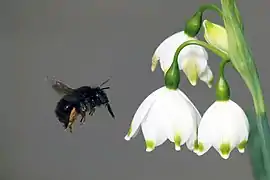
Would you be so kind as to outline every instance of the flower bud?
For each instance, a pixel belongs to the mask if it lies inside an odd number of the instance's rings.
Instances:
[[[185,26],[185,30],[184,30],[187,35],[191,37],[195,37],[198,33],[199,32],[202,25],[202,13],[203,12],[199,11],[197,12],[187,21]]]
[[[207,20],[204,20],[203,23],[204,33],[204,37],[207,42],[215,47],[220,50],[227,53],[228,51],[228,44],[227,33],[225,28],[219,25],[213,23]]]

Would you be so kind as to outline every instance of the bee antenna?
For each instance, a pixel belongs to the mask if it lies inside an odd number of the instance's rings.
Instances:
[[[99,86],[100,87],[107,83],[108,83],[111,78],[110,76],[106,81],[102,82]],[[108,89],[108,88],[107,87],[107,89]]]
[[[101,88],[102,90],[106,89],[110,89],[110,87],[105,87]]]

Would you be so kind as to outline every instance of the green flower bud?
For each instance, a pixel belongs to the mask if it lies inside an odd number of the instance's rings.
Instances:
[[[202,25],[202,14],[204,14],[200,11],[198,11],[186,22],[185,29],[186,30],[184,30],[187,35],[191,37],[195,37],[199,32]]]
[[[203,23],[204,33],[204,37],[207,42],[220,50],[226,53],[228,52],[228,40],[227,33],[225,28],[217,24],[211,22],[207,20],[204,20]]]

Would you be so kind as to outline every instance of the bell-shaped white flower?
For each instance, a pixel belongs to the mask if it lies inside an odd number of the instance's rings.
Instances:
[[[146,151],[149,152],[153,151],[156,147],[161,145],[168,139],[175,144],[175,150],[179,151],[182,145],[186,143],[186,145],[190,150],[194,150],[194,143],[197,142],[197,124],[199,123],[201,116],[196,108],[184,93],[177,89],[175,90],[169,89],[165,86],[156,90],[149,95],[141,104],[137,110],[134,116],[132,121],[128,132],[125,138],[128,141],[137,135],[141,127],[144,137],[146,145]]]
[[[204,114],[201,120],[198,130],[198,144],[197,148],[194,152],[198,154],[198,155],[202,155],[208,151],[212,146],[218,151],[222,158],[228,159],[232,150],[236,147],[240,153],[244,152],[246,144],[248,140],[249,130],[249,124],[248,119],[241,107],[231,100],[230,99],[225,101],[217,101],[212,104],[207,110]]]
[[[189,45],[184,47],[179,54],[178,59],[179,69],[184,71],[190,83],[194,86],[197,84],[198,78],[207,83],[211,88],[213,80],[213,75],[207,63],[208,59],[208,54],[206,50],[202,47],[198,45]],[[154,71],[159,61],[162,70],[165,74],[170,67],[173,61],[174,55],[178,47],[185,42],[189,40],[195,40],[198,38],[189,36],[183,31],[175,33],[171,36],[166,38],[156,49],[152,58],[152,63],[151,70]]]
[[[217,24],[211,22],[207,20],[204,20],[203,23],[204,33],[204,37],[207,42],[223,52],[226,53],[228,52],[228,39],[227,32],[225,28]]]

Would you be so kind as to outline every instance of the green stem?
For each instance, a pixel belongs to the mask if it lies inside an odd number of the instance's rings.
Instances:
[[[232,63],[234,67],[239,73],[245,82],[251,93],[254,101],[254,105],[256,113],[260,114],[265,112],[264,100],[263,98],[262,91],[256,66],[249,46],[246,41],[243,33],[242,26],[239,21],[235,13],[237,6],[236,8],[235,0],[221,0],[222,4],[223,12],[223,18],[225,27],[228,34],[228,41],[229,55]]]
[[[225,59],[220,63],[219,72],[219,76],[218,81],[216,85],[216,100],[219,101],[228,101],[230,98],[230,88],[228,83],[224,75],[225,65],[229,62],[231,61],[229,59]]]
[[[219,56],[223,59],[225,60],[229,59],[226,53],[223,52],[211,45],[203,41],[197,40],[190,40],[181,44],[177,49],[174,55],[173,61],[172,64],[168,70],[165,75],[165,86],[170,89],[175,89],[179,86],[180,80],[180,75],[178,61],[178,57],[180,53],[183,48],[189,45],[196,45],[201,46],[210,50],[214,53]]]
[[[174,55],[173,61],[172,64],[168,70],[165,75],[165,86],[170,89],[175,89],[179,86],[180,80],[180,75],[178,61],[178,57],[180,53],[183,48],[189,45],[196,45],[201,46],[212,51],[214,53],[219,56],[223,59],[225,60],[229,59],[227,54],[223,52],[211,45],[203,41],[197,40],[190,40],[181,44],[177,49]]]
[[[219,7],[214,4],[207,4],[200,6],[199,10],[201,13],[205,13],[203,12],[207,10],[212,10],[218,13],[219,15],[219,16],[223,17],[223,15],[222,11]]]
[[[232,63],[235,68],[241,76],[248,88],[252,96],[255,110],[256,114],[256,120],[250,120],[250,125],[254,124],[256,125],[251,127],[249,146],[251,160],[253,169],[254,177],[258,180],[263,180],[270,179],[270,133],[268,119],[266,113],[263,95],[261,86],[255,62],[252,54],[250,48],[245,40],[243,26],[238,8],[235,0],[221,0],[223,15],[224,25],[228,34],[228,41],[229,55]],[[260,168],[255,168],[259,166],[260,164]]]
[[[219,56],[223,59],[229,59],[227,54],[223,52],[211,45],[203,41],[197,40],[189,40],[185,42],[180,45],[177,49],[174,55],[174,59],[173,60],[174,62],[178,62],[178,57],[180,53],[183,48],[189,45],[196,45],[201,46],[207,49],[208,49],[214,53]]]
[[[219,70],[220,75],[218,75],[224,77],[224,75],[225,65],[231,61],[229,59],[225,59],[220,63]]]

